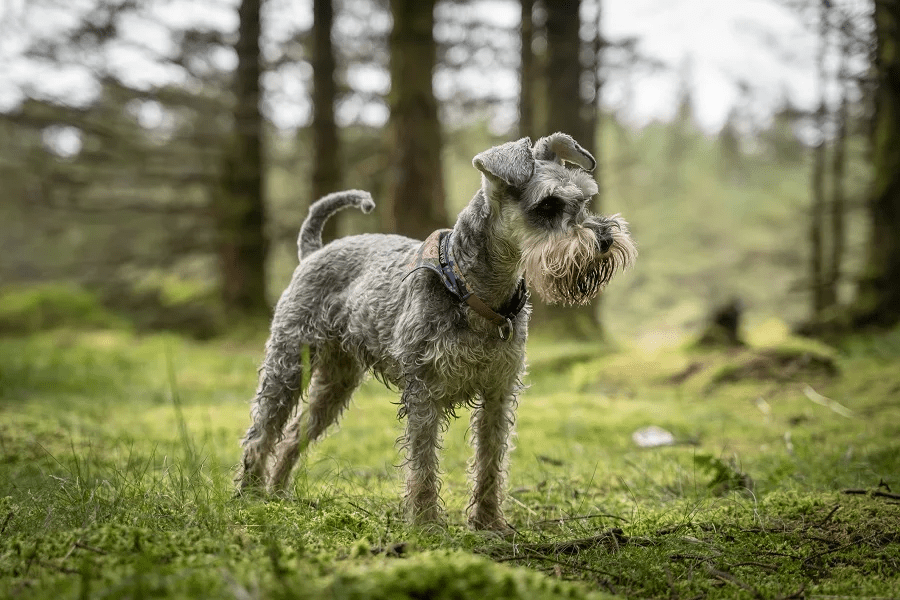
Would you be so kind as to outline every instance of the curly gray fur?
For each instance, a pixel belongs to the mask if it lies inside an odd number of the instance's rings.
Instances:
[[[495,326],[453,295],[428,268],[411,271],[420,242],[403,236],[370,234],[342,238],[321,247],[321,227],[330,214],[349,205],[369,211],[374,205],[366,192],[350,191],[330,195],[313,204],[298,239],[300,262],[277,304],[251,414],[252,422],[244,439],[243,471],[239,477],[241,491],[284,491],[297,458],[337,420],[366,371],[401,391],[399,415],[407,421],[400,440],[406,473],[405,512],[412,523],[441,521],[439,462],[441,435],[458,409],[470,406],[474,456],[470,466],[472,497],[468,512],[471,527],[509,531],[501,510],[518,395],[521,391],[530,303],[513,318],[510,339],[502,340]],[[523,275],[539,294],[552,301],[581,302],[599,293],[613,275],[631,265],[637,253],[622,218],[590,215],[586,205],[598,186],[584,170],[564,167],[563,160],[591,166],[594,159],[567,135],[555,134],[550,142],[541,141],[533,148],[528,137],[484,151],[472,161],[482,173],[482,187],[456,219],[451,248],[470,290],[496,311],[512,297]],[[310,348],[312,372],[305,406],[300,406],[303,348]]]
[[[321,236],[324,225],[328,218],[338,211],[351,206],[359,208],[363,213],[369,213],[375,208],[375,204],[371,196],[368,192],[360,190],[347,190],[327,195],[313,203],[310,207],[308,216],[303,223],[298,238],[298,258],[302,261],[305,256],[322,247],[322,241]]]

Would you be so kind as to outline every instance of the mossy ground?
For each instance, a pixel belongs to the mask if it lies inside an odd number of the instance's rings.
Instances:
[[[263,340],[222,339],[200,343],[165,335],[139,336],[118,330],[92,331],[59,330],[0,340],[0,596],[22,598],[72,597],[385,598],[527,598],[605,595],[663,598],[899,597],[900,583],[900,332],[853,338],[837,349],[788,338],[774,325],[754,330],[749,348],[726,352],[694,350],[690,345],[618,349],[530,340],[530,388],[521,398],[506,513],[518,535],[506,540],[465,529],[467,425],[462,418],[447,432],[443,461],[447,527],[433,530],[408,529],[399,516],[396,395],[372,381],[360,389],[339,430],[312,450],[287,501],[234,499],[232,480]],[[674,432],[676,446],[638,449],[630,434],[649,424]],[[815,368],[825,357],[835,365],[836,372]],[[816,360],[784,362],[784,356],[818,356]],[[759,368],[766,357],[775,357],[769,369]]]

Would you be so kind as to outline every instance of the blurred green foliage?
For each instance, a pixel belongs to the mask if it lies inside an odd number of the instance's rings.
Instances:
[[[15,286],[0,288],[0,335],[23,335],[56,328],[96,328],[121,327],[125,321],[102,306],[95,294],[70,284],[62,283],[45,283],[34,286]]]
[[[809,312],[806,269],[808,263],[809,151],[790,133],[790,123],[778,119],[767,129],[743,136],[726,127],[718,136],[700,132],[690,123],[652,123],[642,128],[629,127],[606,114],[600,129],[600,166],[595,174],[602,188],[598,211],[621,214],[629,221],[641,254],[634,270],[612,281],[601,303],[605,327],[617,338],[652,335],[659,330],[696,330],[711,308],[733,297],[741,301],[751,322],[775,315],[793,324],[805,320]],[[210,190],[188,178],[185,194],[167,187],[166,178],[144,180],[140,166],[119,155],[116,179],[85,157],[60,158],[40,149],[39,141],[11,136],[7,159],[18,161],[27,155],[29,163],[8,173],[12,202],[0,206],[0,243],[9,243],[13,259],[0,265],[0,277],[6,282],[71,282],[96,291],[104,304],[132,315],[140,328],[190,328],[190,323],[203,322],[194,334],[204,338],[224,328],[216,298],[220,277],[212,247],[213,227],[203,207]],[[267,182],[269,299],[273,305],[296,265],[296,236],[310,200],[312,144],[307,129],[294,135],[269,129]],[[341,213],[338,235],[385,230],[388,210],[385,186],[390,145],[384,131],[354,125],[342,130],[344,186],[372,190],[378,206],[372,215]],[[480,175],[471,163],[473,155],[509,138],[488,133],[487,123],[474,123],[445,131],[443,161],[449,215],[456,215],[480,186]],[[870,179],[866,156],[867,141],[857,127],[848,146],[846,272],[839,289],[842,301],[851,300],[863,259],[866,232],[864,202]],[[133,122],[122,136],[149,138],[138,144],[184,171],[200,175],[201,155],[180,161]],[[170,319],[174,306],[189,303],[188,318]],[[125,190],[128,172],[144,188]]]

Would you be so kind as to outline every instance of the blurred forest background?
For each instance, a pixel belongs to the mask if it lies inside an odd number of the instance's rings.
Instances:
[[[803,106],[786,90],[780,99],[765,98],[753,79],[735,74],[736,101],[717,132],[698,123],[691,56],[673,64],[643,50],[646,40],[606,35],[603,16],[610,2],[538,0],[22,0],[7,3],[0,16],[0,111],[0,284],[7,303],[40,305],[33,322],[0,318],[0,332],[50,326],[68,318],[101,319],[112,313],[142,329],[171,329],[204,338],[227,330],[239,319],[266,317],[295,266],[297,232],[311,200],[344,187],[371,190],[379,206],[374,215],[342,214],[329,225],[328,237],[377,230],[420,237],[450,224],[480,185],[471,157],[494,144],[527,135],[533,139],[560,130],[571,134],[599,158],[597,211],[625,215],[642,252],[635,270],[616,280],[598,304],[587,309],[536,308],[536,326],[560,322],[569,336],[647,337],[697,331],[710,319],[726,325],[743,315],[751,325],[775,317],[810,332],[896,323],[900,316],[900,32],[900,1],[784,0],[778,3],[815,39],[813,106]],[[671,71],[680,83],[668,116],[638,123],[629,117],[641,76]],[[780,39],[775,31],[754,31],[789,62],[796,61],[794,39]]]

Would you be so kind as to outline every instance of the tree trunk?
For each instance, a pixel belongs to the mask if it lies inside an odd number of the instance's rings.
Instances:
[[[594,97],[591,104],[586,107],[588,118],[587,130],[592,137],[592,142],[593,153],[598,165],[594,175],[598,185],[602,183],[601,179],[602,173],[602,148],[600,144],[602,123],[602,95],[604,81],[601,74],[601,68],[603,64],[603,54],[605,43],[602,31],[602,0],[595,0],[595,8],[594,37],[591,54],[592,62],[588,67],[592,72],[594,87]],[[599,209],[602,190],[593,200],[595,210]]]
[[[422,239],[436,229],[448,226],[441,162],[442,141],[437,102],[433,92],[432,79],[436,61],[436,44],[433,36],[435,0],[390,0],[394,23],[390,38],[390,71],[392,86],[390,100],[393,153],[389,176],[390,184],[391,212],[390,229],[396,233]]]
[[[546,133],[561,132],[568,133],[590,152],[595,153],[595,134],[593,113],[596,109],[593,100],[589,103],[583,99],[581,91],[581,78],[585,69],[581,61],[582,42],[580,36],[580,0],[566,2],[546,2],[547,19],[546,30],[548,57],[546,79],[548,90],[548,110],[546,126]],[[586,306],[548,306],[533,296],[534,308],[533,321],[537,329],[555,332],[560,336],[582,339],[595,339],[602,336],[597,303]],[[591,205],[592,210],[598,211],[598,203],[595,198]],[[599,170],[593,174],[599,182]]]
[[[340,190],[342,181],[340,157],[340,146],[334,111],[337,94],[335,79],[336,62],[332,43],[333,9],[332,0],[314,0],[313,5],[314,20],[312,32],[313,36],[313,53],[312,58],[313,80],[312,156],[313,160],[312,187],[311,202],[331,193]],[[322,237],[325,243],[337,236],[340,212],[326,221]]]
[[[521,0],[520,45],[520,74],[519,117],[519,138],[529,136],[533,138],[537,137],[534,128],[534,102],[535,72],[535,58],[532,47],[533,37],[533,16],[534,0]]]
[[[818,318],[826,307],[826,298],[823,268],[824,260],[823,237],[825,213],[826,209],[824,184],[826,155],[822,115],[826,110],[823,102],[817,111],[817,124],[822,137],[814,149],[813,165],[811,176],[811,200],[809,230],[810,255],[809,272],[813,319]]]
[[[846,65],[850,51],[848,34],[844,31],[841,47],[841,54],[838,81],[841,91],[841,96],[836,115],[836,124],[837,128],[832,155],[832,196],[830,216],[831,220],[831,245],[825,280],[824,298],[826,308],[837,307],[839,303],[839,288],[845,243],[845,182],[847,122],[848,116],[847,69]]]
[[[580,0],[565,2],[545,2],[547,14],[546,29],[548,60],[547,76],[548,98],[547,133],[558,131],[570,134],[587,150],[593,151],[594,146],[593,132],[587,130],[589,126],[589,120],[586,116],[587,111],[581,93],[581,78],[583,70],[581,60],[580,15]]]
[[[217,221],[223,299],[227,309],[246,315],[267,314],[269,309],[265,294],[265,265],[267,242],[264,231],[265,216],[262,153],[262,137],[263,125],[260,110],[260,0],[242,0],[239,7],[239,37],[235,47],[238,63],[233,85],[234,101],[234,133],[225,154],[222,176],[223,185],[214,201],[213,208]]]
[[[825,55],[827,50],[828,10],[826,2],[822,0],[820,11],[820,46],[817,62],[819,82],[820,103],[816,113],[816,128],[820,138],[814,149],[813,164],[811,175],[811,203],[809,229],[810,256],[809,271],[813,320],[820,318],[826,306],[823,239],[824,222],[826,209],[824,184],[826,157],[825,127],[827,112],[825,97],[826,91]]]
[[[873,191],[869,202],[870,234],[866,267],[860,279],[857,299],[854,308],[854,322],[860,326],[872,325],[888,327],[900,322],[900,0],[876,0],[874,13],[876,42],[874,67],[877,84],[875,99],[872,157],[874,174]]]

